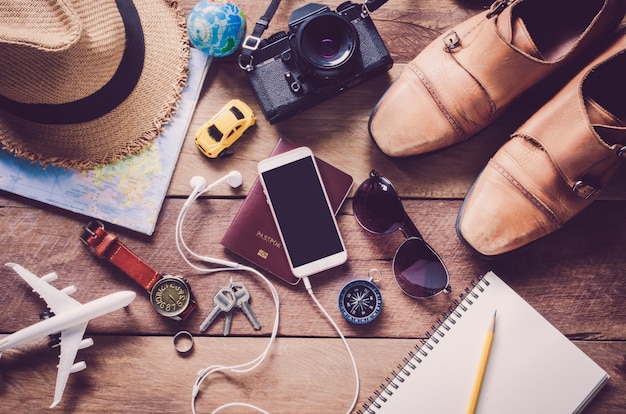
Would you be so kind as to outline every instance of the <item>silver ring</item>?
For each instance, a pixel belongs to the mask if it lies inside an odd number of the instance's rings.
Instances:
[[[193,348],[194,344],[194,339],[192,335],[187,331],[181,331],[176,333],[173,339],[173,343],[175,348],[178,353],[187,353]]]

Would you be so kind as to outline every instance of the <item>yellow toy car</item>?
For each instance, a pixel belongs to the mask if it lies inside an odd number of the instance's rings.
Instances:
[[[202,153],[209,158],[215,158],[225,156],[225,150],[235,143],[243,134],[247,129],[255,124],[256,119],[250,107],[242,101],[237,99],[233,99],[226,104],[220,111],[201,127],[197,131],[194,137],[195,144]]]

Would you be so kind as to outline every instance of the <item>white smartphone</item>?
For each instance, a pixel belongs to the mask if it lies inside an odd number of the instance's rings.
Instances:
[[[318,168],[312,153],[308,147],[300,147],[263,160],[257,165],[261,182],[293,274],[299,279],[345,263],[347,259],[347,252],[330,203],[321,179]]]

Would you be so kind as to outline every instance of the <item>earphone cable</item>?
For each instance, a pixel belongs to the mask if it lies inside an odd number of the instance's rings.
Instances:
[[[192,389],[191,404],[192,414],[196,414],[195,404],[196,398],[204,381],[212,374],[222,372],[247,373],[258,367],[266,358],[277,336],[279,320],[280,303],[278,293],[272,283],[260,272],[253,268],[238,263],[205,257],[194,252],[186,243],[183,236],[183,223],[191,204],[198,198],[212,187],[210,186],[191,195],[182,207],[176,222],[175,235],[177,249],[182,258],[189,266],[198,271],[204,273],[239,270],[252,272],[263,280],[267,285],[272,295],[275,306],[275,319],[270,338],[263,352],[250,361],[235,365],[228,366],[222,365],[212,365],[200,370]],[[352,362],[355,378],[355,394],[351,406],[347,411],[348,414],[352,412],[358,401],[360,386],[358,367],[356,361],[347,341],[341,330],[315,296],[309,278],[304,276],[303,280],[306,290],[314,302],[339,335]],[[216,413],[226,408],[235,407],[243,407],[253,409],[265,414],[270,413],[252,404],[237,402],[223,404],[211,412]],[[221,264],[220,268],[208,268],[198,266],[188,259],[187,254],[198,260]]]
[[[192,390],[191,405],[192,413],[196,414],[195,403],[197,395],[199,394],[202,383],[212,374],[217,372],[228,371],[236,373],[246,373],[252,371],[262,363],[266,358],[277,336],[279,324],[279,318],[280,302],[278,293],[272,283],[260,272],[250,267],[231,262],[234,266],[214,268],[209,268],[198,266],[189,260],[187,254],[199,260],[205,260],[210,259],[194,252],[186,243],[183,236],[183,223],[190,206],[194,201],[208,190],[208,188],[197,193],[189,198],[181,210],[177,219],[175,227],[175,240],[178,252],[186,263],[191,267],[196,270],[203,273],[211,273],[223,271],[231,271],[235,270],[248,271],[253,273],[264,281],[270,290],[275,306],[275,317],[270,338],[263,352],[253,359],[245,363],[230,366],[218,365],[213,365],[199,371],[198,375]],[[245,403],[236,402],[225,404],[215,409],[213,413],[220,411],[225,408],[236,406],[251,408],[263,413],[267,413],[267,411],[253,405]]]

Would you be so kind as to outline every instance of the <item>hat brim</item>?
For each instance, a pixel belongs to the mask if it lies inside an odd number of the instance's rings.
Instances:
[[[164,0],[133,0],[141,21],[145,39],[145,54],[143,70],[135,88],[123,102],[106,114],[92,121],[72,124],[44,124],[32,122],[0,110],[0,141],[5,149],[20,157],[36,162],[70,168],[86,169],[115,162],[139,152],[152,142],[170,120],[175,110],[188,76],[189,42],[187,36],[184,17],[176,1]]]

